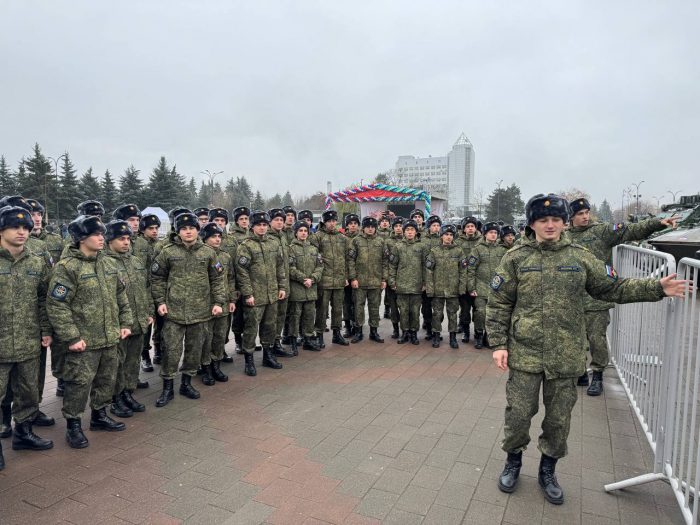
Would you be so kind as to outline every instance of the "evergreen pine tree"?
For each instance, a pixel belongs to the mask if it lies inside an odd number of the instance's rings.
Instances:
[[[81,202],[81,192],[79,186],[79,181],[76,174],[77,172],[67,152],[62,157],[61,170],[61,174],[58,194],[59,202],[59,219],[66,220],[75,216],[77,203]]]
[[[613,213],[609,203],[605,198],[600,206],[600,208],[598,211],[598,220],[601,222],[613,222]]]
[[[282,198],[282,205],[285,206],[292,206],[294,201],[293,200],[292,196],[289,190],[288,189]]]
[[[80,179],[79,187],[80,187],[80,202],[87,200],[99,200],[102,190],[100,183],[97,177],[94,176],[92,167],[89,167]],[[73,209],[72,216],[73,217],[77,214],[77,210]]]
[[[14,176],[9,167],[4,156],[0,156],[0,196],[14,195],[16,190],[16,182]]]
[[[207,182],[203,180],[200,185],[200,188],[197,194],[197,207],[211,207],[211,198],[212,194],[211,185]]]
[[[26,162],[25,158],[21,158],[19,162],[17,171],[14,173],[13,178],[15,182],[15,194],[24,195],[24,189],[27,184],[27,179]]]
[[[177,170],[176,165],[174,165],[169,175],[169,183],[175,196],[176,201],[181,203],[185,206],[191,204],[185,179]]]
[[[154,167],[149,179],[145,193],[149,206],[153,206],[160,207],[166,211],[178,206],[183,206],[184,204],[178,201],[179,194],[178,189],[172,186],[171,169],[167,164],[166,157],[162,156],[159,161],[158,165]]]
[[[262,195],[259,190],[257,191],[256,191],[255,195],[251,203],[251,208],[255,211],[259,210],[263,210],[265,206],[265,201]]]
[[[43,203],[47,210],[55,210],[56,182],[53,176],[50,161],[43,154],[38,143],[35,143],[32,157],[26,160],[26,176],[25,185],[22,189],[25,197],[36,199]]]
[[[271,197],[266,203],[267,210],[274,208],[281,208],[282,204],[282,199],[278,192],[276,194]]]
[[[144,197],[143,182],[140,177],[140,171],[136,169],[133,165],[130,165],[119,179],[119,199],[120,203],[131,204],[136,204],[141,210],[149,204]]]
[[[238,192],[240,196],[241,200],[241,204],[238,206],[249,206],[253,200],[254,194],[253,190],[244,175],[238,181]]]
[[[105,208],[106,215],[110,215],[117,206],[123,202],[118,202],[119,198],[116,186],[109,170],[106,171],[100,185],[101,187],[100,200]]]
[[[195,177],[191,177],[190,181],[187,187],[188,203],[191,209],[197,208],[198,198],[196,184],[194,178]]]

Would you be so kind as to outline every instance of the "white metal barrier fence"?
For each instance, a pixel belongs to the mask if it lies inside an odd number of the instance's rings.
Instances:
[[[697,523],[700,498],[695,488],[700,481],[700,406],[700,310],[698,306],[697,283],[700,261],[686,258],[678,264],[678,278],[693,281],[683,300],[669,299],[656,303],[640,303],[615,306],[609,332],[611,359],[617,370],[630,402],[646,435],[654,455],[654,472],[604,486],[607,492],[657,480],[667,480],[671,486],[687,523]],[[660,278],[676,272],[675,260],[668,254],[632,246],[617,246],[614,252],[614,265],[621,277],[649,277]]]

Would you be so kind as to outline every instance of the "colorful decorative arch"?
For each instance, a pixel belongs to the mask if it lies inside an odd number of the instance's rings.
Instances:
[[[354,202],[358,203],[367,202],[410,202],[418,200],[425,200],[425,212],[430,215],[431,205],[431,195],[423,190],[411,188],[378,183],[358,186],[341,191],[328,194],[325,200],[325,209],[330,209],[332,202]]]

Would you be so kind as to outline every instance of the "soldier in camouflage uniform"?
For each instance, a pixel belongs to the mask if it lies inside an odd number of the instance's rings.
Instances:
[[[12,410],[16,425],[13,440],[13,449],[42,450],[52,448],[53,442],[39,437],[33,433],[32,427],[39,408],[38,385],[40,354],[40,347],[49,347],[52,331],[46,315],[45,303],[50,270],[42,256],[30,252],[25,246],[33,225],[31,216],[24,208],[8,206],[0,209],[0,287],[3,291],[3,299],[0,303],[0,316],[4,325],[10,329],[0,330],[0,398],[4,398],[9,385],[14,395]],[[0,471],[6,466],[0,445]]]
[[[230,234],[238,243],[238,245],[250,236],[249,225],[251,211],[248,207],[243,206],[233,209],[233,223],[230,228]],[[242,337],[244,326],[244,321],[243,316],[244,310],[243,297],[239,294],[235,310],[232,316],[232,328],[236,345],[236,353],[240,354],[244,354],[242,342]],[[234,267],[237,257],[233,255]]]
[[[472,249],[467,259],[468,263],[467,270],[467,292],[474,299],[475,307],[474,317],[475,335],[475,348],[480,349],[486,344],[485,327],[486,308],[491,281],[499,264],[501,259],[506,252],[506,248],[498,243],[500,228],[497,222],[489,222],[483,226],[483,237]]]
[[[105,239],[108,243],[103,253],[114,262],[125,285],[133,320],[131,335],[120,341],[117,349],[118,365],[114,390],[110,412],[120,417],[131,417],[133,412],[144,412],[146,407],[132,396],[137,386],[140,356],[143,344],[143,334],[153,322],[155,313],[149,285],[149,270],[140,258],[131,253],[131,240],[134,234],[125,220],[113,220],[106,225]]]
[[[293,206],[287,205],[282,208],[285,214],[285,223],[283,231],[287,241],[287,244],[290,245],[295,239],[294,225],[297,220],[297,212]]]
[[[393,329],[391,339],[399,339],[399,327],[400,317],[396,302],[397,298],[395,290],[388,285],[385,290],[385,314],[388,308],[388,310]],[[390,253],[393,246],[402,241],[403,237],[403,217],[394,217],[391,222],[392,233],[385,239],[387,253]]]
[[[480,232],[481,226],[481,222],[476,217],[470,216],[464,218],[461,222],[461,230],[456,242],[462,249],[465,257],[468,259],[474,246],[481,240],[482,236]],[[460,294],[460,303],[459,330],[463,333],[462,342],[469,342],[470,338],[470,327],[475,307],[475,303],[474,298],[465,292]]]
[[[163,329],[164,348],[163,361],[160,374],[163,379],[163,389],[156,403],[157,407],[165,406],[174,396],[173,383],[182,357],[180,394],[191,399],[198,399],[201,394],[191,385],[191,379],[200,364],[202,353],[208,334],[208,323],[210,319],[223,313],[223,306],[229,304],[224,283],[225,271],[213,249],[203,244],[198,234],[200,228],[196,216],[191,213],[182,213],[175,218],[175,236],[171,236],[171,242],[163,247],[151,267],[152,293],[159,314],[165,318]]]
[[[385,213],[380,217],[378,224],[378,228],[376,232],[376,235],[381,238],[384,239],[388,238],[391,233],[392,234],[390,217]]]
[[[441,244],[441,239],[440,230],[442,223],[441,219],[436,215],[430,215],[426,224],[426,228],[419,237],[424,253],[424,259],[432,248]],[[430,340],[433,338],[432,319],[432,301],[425,291],[422,295],[422,303],[423,327],[426,331],[426,340]]]
[[[57,337],[68,345],[64,368],[65,392],[63,406],[63,414],[67,421],[66,440],[72,448],[84,448],[89,445],[81,427],[81,417],[89,395],[91,409],[90,430],[120,431],[125,429],[124,423],[115,421],[107,415],[106,408],[112,399],[118,365],[117,344],[131,335],[131,327],[134,322],[124,281],[114,260],[103,253],[105,227],[97,216],[80,216],[69,224],[72,243],[52,272],[47,301],[47,313]]]
[[[148,251],[145,256],[148,261],[145,266],[148,270],[148,282],[150,288],[150,268],[155,255],[155,246],[158,240],[159,229],[162,223],[156,214],[145,214],[140,218],[138,229],[138,238],[143,239],[148,247]],[[142,354],[141,369],[145,372],[153,372],[154,370],[150,355],[151,343],[151,337],[155,338],[154,331],[154,327],[159,316],[154,316],[154,323],[149,325],[144,335]],[[139,381],[136,387],[148,387],[148,382]]]
[[[32,207],[32,218],[34,223],[34,227],[31,233],[32,237],[36,238],[44,242],[47,250],[54,264],[59,260],[64,247],[64,242],[60,235],[47,231],[45,227],[45,207],[38,201],[34,199],[26,199],[27,203]]]
[[[424,256],[422,244],[417,240],[417,224],[412,219],[403,223],[403,239],[393,244],[390,249],[389,262],[389,276],[388,285],[396,295],[397,308],[400,318],[402,333],[397,344],[403,344],[409,341],[415,345],[419,344],[417,333],[420,326],[420,310],[422,295],[424,290],[423,267]]]
[[[222,315],[212,317],[209,323],[207,340],[202,355],[201,363],[203,371],[202,383],[212,386],[216,382],[228,382],[228,376],[221,371],[221,364],[225,355],[225,348],[231,324],[228,316],[235,312],[236,303],[239,294],[236,288],[235,269],[233,260],[227,251],[222,250],[223,238],[223,230],[219,224],[212,222],[204,226],[200,231],[200,236],[205,244],[215,251],[218,260],[224,268],[224,283],[227,300],[227,304]]]
[[[313,224],[313,214],[311,210],[305,209],[298,212],[298,220],[307,222],[307,223],[310,229],[311,228]],[[311,230],[310,233],[311,235]]]
[[[441,244],[431,249],[425,257],[425,286],[427,294],[431,299],[432,305],[432,348],[438,348],[440,344],[440,335],[444,313],[446,308],[448,320],[449,342],[451,348],[457,349],[458,345],[456,337],[459,302],[458,298],[461,291],[466,289],[466,279],[467,259],[463,257],[462,249],[453,242],[456,235],[456,226],[449,224],[444,224],[440,229]]]
[[[515,228],[511,225],[505,225],[501,228],[500,239],[499,243],[507,249],[509,249],[514,245],[516,238],[516,232]]]
[[[316,305],[316,319],[315,326],[319,347],[324,348],[323,334],[325,329],[330,303],[331,309],[331,328],[333,332],[332,343],[346,346],[350,344],[343,338],[340,330],[344,295],[343,288],[349,284],[347,277],[347,264],[346,257],[347,253],[348,239],[336,229],[338,216],[336,210],[327,210],[322,214],[323,226],[311,238],[311,244],[316,247],[323,259],[324,266],[322,279],[318,287],[318,299]]]
[[[538,411],[540,387],[542,388],[545,413],[538,445],[541,455],[538,479],[546,499],[554,504],[562,504],[564,496],[555,476],[556,460],[566,455],[571,413],[577,398],[576,379],[585,368],[586,335],[581,323],[588,297],[620,303],[661,300],[665,295],[682,297],[687,281],[674,281],[672,276],[662,279],[619,279],[614,270],[562,233],[569,214],[568,202],[557,196],[540,194],[530,199],[525,209],[529,227],[525,239],[505,254],[491,284],[486,324],[494,350],[492,359],[501,370],[510,369],[507,384],[503,449],[509,456],[497,483],[501,491],[514,492],[522,462],[522,452],[528,444],[531,419]]]
[[[654,232],[670,227],[675,227],[676,220],[652,218],[635,224],[612,224],[590,222],[590,204],[584,197],[569,202],[572,212],[571,225],[567,233],[572,241],[587,248],[600,260],[610,265],[612,264],[612,248],[626,242],[644,239]],[[608,348],[606,334],[610,319],[609,310],[614,304],[588,299],[584,315],[591,359],[592,379],[586,394],[593,396],[599,396],[603,390],[603,372],[609,361]],[[578,383],[581,387],[588,385],[588,376],[585,372],[579,379]]]
[[[89,216],[101,218],[105,213],[105,209],[101,202],[94,200],[87,200],[82,202],[77,205],[77,211],[79,215]]]
[[[343,319],[345,327],[344,338],[351,338],[354,334],[354,321],[355,317],[354,306],[354,296],[352,287],[348,284],[344,289],[343,314]],[[343,217],[344,234],[349,241],[356,237],[360,234],[360,219],[358,215],[350,212]]]
[[[361,224],[362,230],[361,234],[350,241],[347,248],[347,257],[348,279],[354,291],[355,325],[355,334],[350,342],[357,343],[363,339],[363,328],[365,317],[365,304],[367,304],[369,315],[369,339],[379,343],[385,342],[378,333],[380,319],[379,312],[382,290],[386,289],[386,283],[388,276],[388,254],[385,242],[377,233],[377,220],[372,217],[364,217]]]
[[[287,239],[284,230],[286,215],[282,209],[275,208],[268,211],[270,219],[270,226],[268,232],[268,236],[277,242],[282,255],[282,260],[283,270],[286,277],[284,289],[289,291],[289,260]],[[272,352],[276,357],[295,357],[293,351],[286,351],[282,345],[282,334],[287,316],[288,304],[288,296],[283,299],[277,301],[277,308],[275,337]]]
[[[294,226],[296,237],[289,247],[290,311],[290,327],[293,351],[297,351],[297,339],[300,325],[303,337],[303,349],[313,351],[321,351],[314,337],[315,304],[317,297],[317,286],[323,275],[323,261],[317,249],[308,241],[309,227],[305,221],[297,221]]]
[[[424,228],[425,214],[423,210],[415,208],[409,215],[409,219],[415,221],[418,227],[418,238],[420,241],[420,236],[422,233]]]
[[[256,338],[259,332],[263,353],[262,365],[275,369],[281,369],[282,365],[278,363],[272,351],[276,335],[277,301],[285,299],[287,292],[286,286],[287,278],[282,252],[278,241],[267,235],[270,219],[265,211],[255,211],[251,216],[252,235],[240,244],[236,261],[236,274],[244,305],[244,320],[243,347],[245,359],[245,375],[256,376],[256,370],[253,357]]]
[[[194,208],[193,212],[197,219],[201,228],[210,222],[210,210],[205,207]]]
[[[236,257],[239,242],[234,235],[228,233],[229,217],[228,211],[223,208],[214,208],[209,211],[209,221],[215,223],[222,231],[222,236],[220,248],[229,256],[232,264]],[[230,328],[233,324],[236,308],[231,312],[225,312],[229,321],[229,330],[226,331],[225,335],[224,346],[228,341]],[[229,356],[224,349],[221,361],[225,363],[233,363],[233,356]]]

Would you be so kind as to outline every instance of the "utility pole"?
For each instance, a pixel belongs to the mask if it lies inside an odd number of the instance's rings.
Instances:
[[[631,184],[636,187],[635,196],[636,200],[635,211],[635,221],[639,220],[638,219],[639,211],[639,198],[640,196],[639,191],[639,187],[642,183],[646,182],[642,180],[638,183],[634,184],[635,183]]]
[[[501,185],[503,182],[503,178],[496,183],[497,185],[497,216],[493,219],[498,220],[500,219],[500,197]]]
[[[63,154],[55,158],[49,156],[48,159],[54,162],[55,169],[56,185],[56,220],[60,219],[59,218],[60,194],[59,184],[58,167],[58,163],[60,159],[67,157],[67,153],[63,153]],[[44,204],[46,208],[46,219],[48,222],[48,203],[46,200],[46,194]]]
[[[213,201],[214,182],[215,177],[219,175],[224,173],[224,171],[219,171],[213,172],[207,169],[200,172],[200,173],[208,177],[209,182],[210,194],[210,200],[211,198]],[[214,204],[211,201],[209,204],[210,205]]]
[[[676,195],[680,193],[681,193],[682,190],[676,191],[667,190],[667,193],[669,193],[672,195],[673,199],[673,204],[677,203],[676,202]]]

